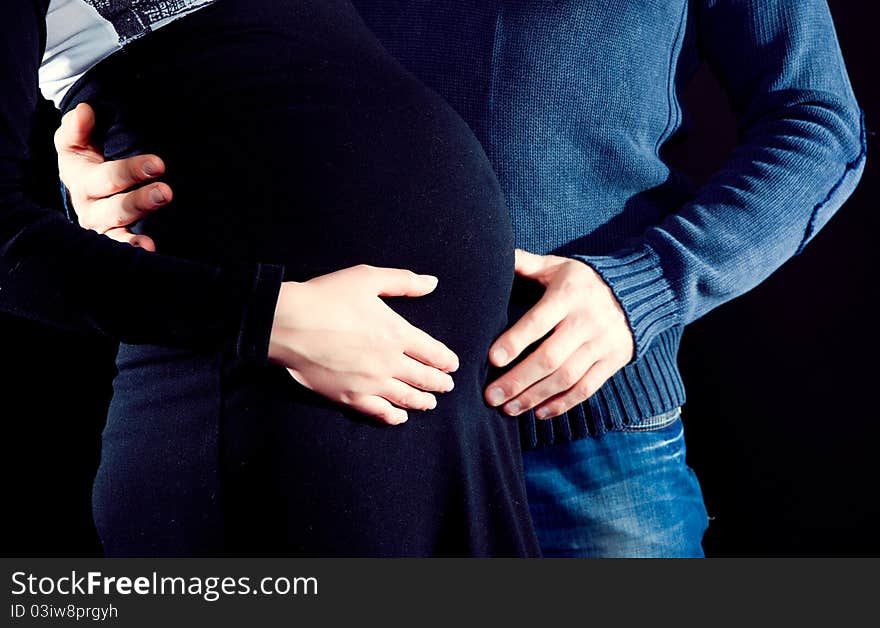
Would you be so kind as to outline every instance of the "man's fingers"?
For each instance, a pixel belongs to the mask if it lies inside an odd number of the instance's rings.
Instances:
[[[88,169],[81,167],[78,171],[84,179],[82,183],[82,188],[86,196],[90,199],[102,199],[127,190],[164,174],[165,170],[164,162],[156,155],[141,155],[115,161],[110,161],[99,164],[90,164]]]
[[[546,295],[509,329],[497,339],[490,349],[490,360],[495,366],[504,367],[522,353],[527,347],[541,339],[557,326],[565,318],[565,309],[559,306],[555,298],[551,295]]]
[[[173,198],[173,191],[167,184],[160,182],[139,188],[135,190],[117,195],[122,199],[122,205],[123,217],[132,217],[128,224],[140,219],[153,211],[170,203]]]
[[[355,399],[348,405],[359,412],[377,419],[389,425],[398,425],[404,423],[408,420],[408,415],[406,411],[400,408],[395,407],[387,400],[383,398],[374,396],[362,396]]]
[[[595,363],[579,382],[566,391],[541,404],[535,411],[535,416],[540,419],[548,419],[560,415],[589,398],[598,391],[601,387],[615,372],[614,368],[608,362],[600,361]]]
[[[426,365],[408,356],[403,355],[395,376],[395,378],[423,391],[438,392],[442,393],[451,391],[454,387],[454,382],[451,376],[435,368]]]
[[[117,241],[129,244],[129,245],[144,249],[153,253],[156,249],[154,241],[150,237],[143,235],[133,234],[123,227],[112,229],[103,234]]]
[[[127,193],[118,194],[105,199],[94,201],[90,204],[86,215],[82,216],[80,221],[83,226],[103,233],[109,230],[131,225],[153,211],[168,204],[173,196],[170,187],[163,183],[152,184]]]
[[[513,399],[538,382],[550,376],[564,365],[583,343],[583,332],[563,321],[552,335],[543,342],[535,351],[519,364],[488,387],[486,398],[490,405],[497,406]],[[585,371],[581,371],[575,379],[555,392],[561,392],[574,384]]]
[[[546,266],[546,260],[545,256],[537,255],[521,249],[515,249],[515,272],[522,276],[533,278],[542,272]]]
[[[95,124],[95,115],[93,110],[87,103],[80,103],[77,107],[64,115],[61,120],[61,124],[54,137],[56,150],[60,155],[63,151],[76,150],[84,150],[95,149],[91,142],[91,137]]]
[[[447,373],[456,371],[459,367],[459,360],[457,355],[445,345],[417,327],[405,323],[406,334],[404,340],[404,354],[426,365]]]
[[[592,343],[585,343],[573,353],[565,363],[548,376],[535,384],[504,405],[504,411],[511,416],[516,416],[543,403],[556,396],[567,391],[577,384],[597,361],[597,353]]]

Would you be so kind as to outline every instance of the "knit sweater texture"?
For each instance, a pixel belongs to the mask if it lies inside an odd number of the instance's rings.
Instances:
[[[446,98],[473,128],[494,165],[509,205],[517,246],[535,253],[570,256],[589,264],[607,281],[624,309],[635,340],[636,357],[586,402],[552,421],[536,421],[531,411],[521,421],[525,445],[531,447],[617,430],[682,406],[686,397],[676,358],[684,326],[755,286],[806,245],[850,196],[864,168],[866,149],[863,116],[852,91],[826,0],[562,0],[353,0],[366,22],[401,62]],[[664,161],[664,145],[684,131],[681,92],[704,60],[720,81],[740,122],[740,142],[721,169],[706,184],[696,187]],[[512,304],[514,318],[530,304]]]

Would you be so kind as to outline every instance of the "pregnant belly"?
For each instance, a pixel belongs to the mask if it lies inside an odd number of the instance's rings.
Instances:
[[[414,323],[457,345],[464,358],[485,360],[485,350],[506,323],[506,307],[513,275],[513,239],[507,212],[497,180],[480,145],[467,126],[444,101],[401,68],[373,39],[353,26],[342,34],[333,22],[326,33],[300,33],[293,20],[280,19],[271,27],[222,23],[221,3],[193,16],[221,22],[206,29],[192,18],[162,29],[121,56],[115,55],[90,72],[77,88],[68,107],[86,99],[98,108],[98,123],[105,122],[103,142],[109,159],[148,151],[160,154],[167,163],[167,180],[175,192],[174,202],[143,221],[136,229],[154,237],[161,252],[215,263],[270,262],[285,264],[287,280],[302,280],[357,264],[402,267],[440,277],[437,293],[423,299],[395,301],[392,305]],[[149,95],[145,98],[144,85],[160,86]]]
[[[462,362],[453,392],[439,397],[437,408],[396,429],[386,429],[327,402],[294,383],[283,368],[201,358],[196,365],[161,348],[122,347],[96,499],[105,531],[113,527],[118,492],[134,493],[148,473],[136,468],[122,489],[113,480],[115,467],[178,456],[172,444],[185,423],[195,435],[214,428],[213,417],[220,416],[219,442],[202,440],[198,452],[209,458],[218,445],[229,474],[224,481],[229,525],[247,538],[265,536],[295,552],[346,552],[353,554],[520,553],[532,537],[527,521],[516,423],[484,405],[488,347],[505,326],[513,271],[513,236],[499,185],[478,141],[447,104],[403,70],[348,13],[323,23],[309,15],[310,32],[299,32],[298,20],[278,13],[346,7],[347,2],[225,2],[195,14],[211,28],[195,28],[201,21],[185,19],[136,44],[125,56],[112,57],[86,75],[67,107],[85,99],[97,106],[108,158],[153,151],[164,157],[176,200],[147,219],[138,228],[154,237],[160,252],[222,264],[258,261],[284,264],[287,280],[302,280],[360,263],[403,268],[440,277],[437,291],[420,299],[390,299],[389,306],[457,352]],[[161,514],[179,515],[178,504],[192,502],[189,483],[183,481]],[[205,504],[213,498],[213,484],[196,476],[211,462],[206,458],[190,474],[205,486]],[[278,521],[279,530],[251,534],[250,522]],[[236,19],[226,25],[223,12],[237,5]],[[250,9],[271,5],[273,20]],[[131,456],[143,445],[151,456]],[[182,381],[176,371],[194,374]],[[391,548],[386,541],[406,538]]]

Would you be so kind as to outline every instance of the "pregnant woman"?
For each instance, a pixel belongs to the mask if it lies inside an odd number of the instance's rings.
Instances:
[[[93,502],[96,525],[108,555],[290,554],[331,556],[537,555],[525,497],[516,424],[483,403],[489,345],[504,328],[513,270],[513,244],[507,213],[495,178],[477,141],[450,108],[385,53],[347,0],[166,0],[22,0],[4,5],[0,70],[0,245],[5,309],[50,322],[98,330],[121,341]],[[145,252],[76,226],[33,201],[26,186],[27,147],[39,79],[43,92],[65,112],[87,101],[96,111],[104,154],[112,159],[150,152],[165,156],[176,203],[142,222],[140,231],[161,244],[159,253]],[[416,338],[407,363],[386,390],[367,396],[358,386],[337,387],[352,352],[373,363],[390,334]],[[424,296],[386,301],[401,323],[391,331],[376,328],[372,347],[357,323],[375,320],[383,301],[354,298],[373,289],[372,296]],[[377,267],[409,269],[438,277],[437,288],[409,275],[397,290],[376,289]],[[450,348],[460,359],[453,391],[434,397],[422,391],[448,391],[447,376],[434,368]],[[247,173],[235,186],[216,185],[225,171]],[[339,299],[338,310],[326,307],[329,293]],[[403,408],[422,409],[404,423]],[[286,159],[290,146],[296,146],[298,160]]]

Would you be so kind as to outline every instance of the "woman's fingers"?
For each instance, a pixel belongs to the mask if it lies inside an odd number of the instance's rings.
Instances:
[[[446,372],[452,372],[458,369],[459,363],[457,355],[441,342],[414,326],[388,308],[389,313],[393,315],[399,328],[403,330],[404,353],[424,364]],[[439,279],[430,275],[419,275],[407,270],[386,268],[366,267],[370,273],[370,278],[378,295],[387,297],[396,296],[418,297],[427,295],[437,287]]]
[[[449,392],[454,385],[448,373],[459,368],[458,357],[445,345],[410,324],[379,298],[376,294],[413,295],[433,289],[437,280],[428,281],[408,271],[357,266],[320,276],[305,282],[284,282],[279,293],[269,343],[269,359],[287,367],[294,379],[304,386],[336,402],[393,424],[402,423],[406,416],[405,410],[424,411],[438,407],[434,393]]]
[[[456,371],[459,367],[459,360],[457,355],[443,343],[437,340],[422,330],[408,323],[401,316],[401,321],[404,321],[403,334],[404,354],[426,365],[447,373]]]
[[[451,391],[454,387],[454,382],[451,376],[435,368],[426,365],[404,354],[401,358],[400,364],[394,376],[395,378],[423,391],[438,392],[442,393]]]
[[[375,267],[362,264],[354,269],[364,275],[364,280],[368,283],[378,296],[387,297],[415,297],[424,296],[432,292],[438,285],[438,278],[430,275],[419,275],[409,270],[392,268]]]
[[[339,272],[350,278],[355,276],[358,284],[367,286],[370,292],[380,297],[421,297],[430,293],[438,286],[438,278],[430,275],[420,275],[404,269],[377,267],[366,265],[361,265]],[[459,363],[458,357],[448,347],[412,325],[386,305],[386,313],[394,319],[391,327],[397,329],[403,341],[403,353],[427,365],[446,372],[452,372],[458,369]]]
[[[400,408],[395,407],[387,400],[383,398],[375,396],[361,396],[352,400],[348,405],[358,412],[375,418],[389,425],[399,425],[408,421],[408,415],[406,411]]]
[[[395,379],[388,379],[375,394],[387,400],[400,408],[422,411],[429,410],[436,408],[437,402],[436,397],[430,393],[424,392],[413,387],[408,384]]]

